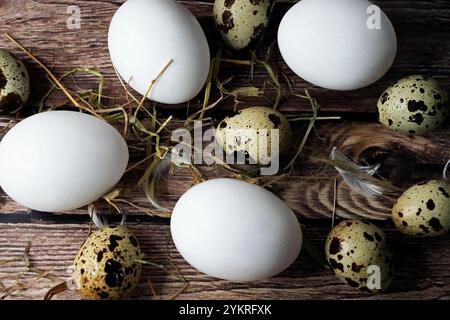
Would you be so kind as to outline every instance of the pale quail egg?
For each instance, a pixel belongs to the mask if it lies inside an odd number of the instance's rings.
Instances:
[[[392,210],[392,218],[398,230],[408,235],[415,236],[431,237],[438,236],[445,234],[450,230],[450,186],[446,182],[434,180],[417,184],[405,191],[395,204]]]
[[[228,153],[239,152],[244,153],[259,164],[266,164],[270,161],[274,147],[279,148],[278,155],[282,156],[289,152],[292,137],[292,133],[289,122],[285,116],[279,112],[269,108],[263,107],[251,107],[240,111],[237,115],[224,119],[218,126],[216,134],[216,142]],[[272,130],[278,130],[279,144],[272,146],[272,141],[276,132]]]
[[[137,239],[133,233],[125,227],[119,226],[107,226],[91,234],[81,247],[75,258],[74,263],[73,281],[77,290],[84,299],[94,300],[99,299],[108,299],[113,300],[124,299],[130,296],[134,290],[139,280],[142,266],[137,260],[141,258],[141,250]]]
[[[216,0],[214,4],[214,17],[218,28],[225,42],[233,49],[240,50],[245,48],[258,39],[269,23],[270,5],[270,0]]]
[[[389,286],[392,276],[392,254],[387,244],[386,237],[384,233],[376,226],[368,222],[353,220],[348,220],[342,222],[331,231],[326,241],[326,257],[335,274],[349,285],[363,291],[377,292],[385,289]]]
[[[23,63],[9,52],[3,49],[0,49],[0,114],[10,113],[18,110],[27,102],[30,92],[30,81],[28,72]]]
[[[444,121],[449,112],[448,107],[448,93],[439,85],[437,81],[429,77],[418,75],[403,78],[390,87],[383,93],[378,102],[378,109],[380,122],[385,125],[394,130],[402,133],[421,134],[431,131],[439,127]]]

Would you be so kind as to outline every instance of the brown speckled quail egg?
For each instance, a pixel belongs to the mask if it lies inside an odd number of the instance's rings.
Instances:
[[[377,292],[386,289],[390,284],[392,277],[392,254],[387,243],[385,234],[376,226],[368,222],[353,220],[348,220],[342,222],[333,229],[327,237],[325,250],[327,259],[335,274],[347,284],[362,291]]]
[[[278,129],[279,139],[279,155],[284,156],[289,152],[291,144],[292,133],[289,122],[285,116],[279,112],[269,108],[263,107],[251,107],[240,111],[237,115],[224,119],[219,125],[216,132],[216,142],[223,148],[226,153],[242,152],[259,164],[266,164],[270,162],[272,146],[272,130]]]
[[[214,16],[216,24],[225,42],[233,49],[240,50],[245,48],[258,39],[269,23],[270,0],[216,0],[214,4]]]
[[[24,105],[28,99],[30,91],[30,83],[28,71],[22,62],[6,50],[0,48],[0,114],[4,114],[16,111]]]
[[[141,258],[141,251],[138,241],[133,233],[125,227],[119,226],[107,226],[91,234],[81,247],[74,261],[74,270],[72,279],[77,290],[84,299],[93,300],[104,299],[115,300],[128,298],[134,290],[139,280],[142,268],[141,263],[136,261]]]
[[[437,81],[429,77],[418,75],[403,78],[390,87],[383,93],[378,102],[378,106],[379,118],[381,123],[398,132],[414,134],[416,133],[421,134],[434,130],[442,124],[448,114],[448,93],[439,85]]]
[[[450,230],[450,188],[449,184],[443,181],[432,180],[427,182],[420,183],[412,187],[405,191],[395,204],[392,210],[392,218],[398,230],[408,235],[423,237],[433,237],[445,234]]]

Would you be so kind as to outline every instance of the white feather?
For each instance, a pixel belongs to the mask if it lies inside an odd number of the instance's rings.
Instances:
[[[156,185],[162,178],[168,174],[171,168],[172,161],[170,156],[165,156],[157,166],[147,182],[143,186],[143,190],[150,203],[154,208],[163,212],[170,212],[170,210],[159,204],[156,198],[156,195],[151,192],[150,187],[152,181]]]
[[[448,180],[447,173],[449,169],[450,165],[450,159],[446,164],[443,171],[443,180],[447,182]]]
[[[353,161],[347,156],[334,147],[329,158],[336,163],[341,163],[344,165],[340,166],[336,165],[335,167],[343,179],[349,186],[353,190],[358,193],[366,197],[378,197],[384,194],[386,189],[369,181],[360,177],[364,175],[372,176],[376,174],[380,167],[380,163],[376,165],[367,166],[363,166],[358,164]]]
[[[97,214],[95,207],[92,203],[88,207],[88,213],[91,218],[93,223],[98,227],[96,228],[102,229],[107,223],[105,219],[101,216]]]

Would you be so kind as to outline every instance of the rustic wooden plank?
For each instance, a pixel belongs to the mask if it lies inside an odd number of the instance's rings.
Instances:
[[[55,67],[55,73],[60,74],[72,68],[82,66],[97,68],[106,76],[106,94],[112,96],[123,96],[123,90],[112,69],[107,48],[107,32],[110,19],[123,0],[95,1],[76,1],[82,12],[81,30],[68,30],[66,23],[69,16],[66,12],[68,6],[73,5],[73,1],[65,0],[57,1],[43,0],[41,1],[28,1],[24,4],[13,9],[0,11],[4,27],[3,31],[10,32],[47,64]],[[449,86],[450,44],[450,10],[446,1],[385,1],[374,1],[380,5],[392,19],[399,35],[399,54],[391,71],[379,82],[367,88],[350,92],[337,92],[314,88],[314,92],[320,99],[324,111],[335,112],[375,112],[377,99],[386,87],[396,79],[410,74],[423,73],[434,76],[441,81],[444,86]],[[213,49],[221,42],[212,22],[212,0],[208,1],[180,1],[197,15],[207,34]],[[35,107],[49,85],[42,73],[29,59],[25,59],[31,72],[33,92],[29,107]],[[275,69],[286,74],[294,83],[295,91],[302,92],[305,87],[313,87],[297,77],[289,70],[276,50],[273,63]],[[246,84],[249,77],[249,68],[226,65],[223,69],[222,80],[232,75],[236,78],[236,84]],[[274,40],[279,20],[290,5],[278,4],[265,42],[266,46]],[[292,97],[282,103],[281,110],[298,112],[309,110],[308,104]],[[256,86],[261,87],[268,78],[264,70],[257,67],[254,76]],[[96,85],[96,78],[81,76],[76,78],[84,88],[91,88]],[[8,48],[23,57],[6,39],[0,36],[0,47]],[[251,105],[268,105],[265,98],[242,100]],[[222,104],[222,108],[230,109],[235,104],[230,100]],[[267,87],[265,96],[273,100],[274,91]],[[201,97],[193,100],[192,106],[200,105]],[[179,109],[184,106],[165,106],[167,110]],[[240,53],[237,57],[248,58],[248,53]],[[265,51],[264,45],[260,52]],[[287,87],[284,82],[285,94]]]
[[[141,223],[129,225],[139,239],[144,253],[148,254],[150,261],[170,267],[167,260],[167,248],[175,264],[190,283],[190,288],[179,297],[183,299],[350,299],[450,299],[450,285],[448,281],[450,275],[449,264],[450,250],[446,242],[449,238],[422,240],[405,238],[391,228],[387,228],[387,233],[396,253],[396,264],[395,279],[391,287],[386,293],[376,296],[372,296],[360,293],[343,284],[328,271],[324,269],[303,251],[294,265],[277,277],[266,281],[255,283],[233,283],[211,278],[201,274],[188,265],[176,251],[172,243],[165,247],[169,231],[168,226]],[[63,279],[69,279],[72,259],[88,233],[88,224],[65,225],[41,224],[0,224],[0,260],[9,259],[19,256],[29,240],[34,241],[30,255],[32,263],[37,267],[46,270]],[[151,281],[157,293],[167,300],[182,286],[177,277],[153,268],[145,267],[135,298],[144,299],[152,298],[147,280]],[[321,248],[330,227],[312,223],[304,228],[305,237],[311,241],[317,248]],[[42,299],[47,289],[51,286],[49,281],[41,280],[28,289],[14,293],[10,298]],[[15,262],[0,267],[0,282],[6,287],[12,285],[18,274],[24,271],[23,263]],[[65,292],[56,299],[79,299],[78,295],[73,292]],[[29,284],[34,275],[26,272],[22,281]]]
[[[344,118],[361,121],[354,123],[327,123],[318,127],[323,140],[310,140],[304,158],[299,160],[295,173],[301,175],[323,177],[328,179],[287,181],[271,186],[272,190],[286,200],[307,225],[304,229],[307,238],[320,248],[329,228],[329,220],[332,210],[333,187],[331,178],[336,176],[334,169],[325,167],[307,157],[327,157],[332,147],[336,146],[356,158],[371,162],[383,160],[382,175],[403,188],[420,180],[440,176],[443,165],[450,156],[448,125],[436,134],[420,137],[397,135],[375,123],[376,100],[383,90],[394,80],[409,74],[422,73],[434,76],[446,87],[450,87],[450,6],[446,0],[431,1],[382,0],[374,2],[382,7],[394,23],[399,39],[399,53],[393,67],[387,75],[377,83],[367,88],[351,92],[335,92],[313,87],[312,93],[320,100],[324,114],[342,114]],[[188,266],[169,244],[169,250],[174,256],[174,260],[191,282],[191,289],[180,297],[186,299],[343,299],[371,298],[376,299],[450,299],[448,236],[441,239],[421,240],[404,238],[387,225],[388,234],[397,254],[397,276],[391,289],[383,295],[371,297],[352,291],[303,253],[294,266],[275,279],[255,284],[238,284],[212,279],[200,274]],[[123,97],[123,91],[112,69],[107,50],[107,31],[110,19],[123,0],[77,1],[82,13],[82,29],[70,30],[66,27],[67,7],[75,3],[68,0],[3,0],[0,5],[0,17],[3,23],[3,31],[9,32],[30,49],[59,75],[74,67],[85,66],[99,69],[106,77],[106,95]],[[21,253],[28,240],[32,239],[35,246],[31,253],[33,261],[40,267],[53,270],[59,277],[68,278],[68,268],[75,253],[87,233],[87,217],[84,209],[68,213],[43,214],[30,212],[7,198],[0,189],[0,260],[9,258]],[[166,263],[167,221],[145,217],[131,208],[123,207],[131,215],[132,227],[140,238],[144,248],[157,262]],[[342,217],[362,216],[374,219],[387,219],[393,198],[369,200],[352,193],[343,182],[339,180],[337,214]],[[135,298],[149,298],[151,294],[145,280],[149,278],[162,298],[169,298],[181,287],[176,277],[164,274],[157,270],[147,269]],[[173,177],[160,185],[160,200],[165,205],[171,208],[182,193],[193,183],[188,171],[177,171]],[[220,41],[211,19],[212,0],[204,1],[180,1],[195,13],[207,34],[214,52]],[[40,99],[49,86],[44,74],[27,57],[25,61],[31,72],[33,90],[30,102],[24,113],[36,108]],[[295,90],[299,92],[310,85],[298,78],[289,70],[276,50],[272,63],[276,71],[285,73],[294,83]],[[132,189],[143,168],[123,179],[130,197],[137,205],[149,206],[141,191]],[[262,55],[275,36],[278,22],[291,4],[278,4],[267,36],[260,51]],[[234,75],[236,85],[247,84],[249,68],[224,64],[222,78]],[[42,282],[9,298],[41,299],[49,285],[47,281]],[[309,103],[290,97],[282,102],[281,110],[294,113],[309,111]],[[0,282],[9,285],[14,277],[23,270],[22,264],[16,263],[0,268]],[[254,85],[261,87],[268,78],[264,70],[256,67],[254,75]],[[96,88],[96,79],[86,76],[78,76],[74,79],[85,88]],[[186,105],[162,107],[166,115],[184,112]],[[20,57],[25,56],[0,35],[0,46],[10,49]],[[268,105],[267,101],[262,98],[242,101],[250,105]],[[230,100],[220,106],[220,110],[231,110],[234,106]],[[58,299],[77,299],[75,293],[64,293]],[[265,97],[274,100],[274,92],[266,88]],[[208,178],[226,175],[220,171],[207,174]],[[233,53],[233,57],[248,59],[248,52],[239,54]],[[191,109],[199,105],[201,96],[191,103]],[[132,159],[142,159],[142,154],[132,153]],[[32,275],[26,273],[25,282],[31,281]],[[296,130],[301,133],[304,126],[296,125]],[[100,212],[112,212],[106,206]]]
[[[315,219],[330,218],[333,211],[334,181],[338,176],[334,168],[323,165],[315,159],[326,158],[333,147],[337,147],[355,159],[372,163],[382,161],[381,175],[399,187],[406,188],[420,181],[433,178],[439,178],[446,162],[450,157],[449,129],[445,128],[427,136],[417,136],[397,134],[379,124],[367,122],[339,122],[319,125],[317,131],[323,140],[313,136],[307,146],[304,157],[299,159],[294,174],[300,178],[285,179],[272,185],[271,189],[288,203],[300,217]],[[367,199],[351,191],[345,182],[339,179],[337,187],[337,214],[342,217],[350,218],[360,216],[373,219],[390,219],[390,210],[395,199],[391,197]],[[172,208],[180,196],[192,186],[194,182],[191,171],[180,168],[174,175],[160,183],[158,197],[164,206]],[[135,171],[126,174],[120,185],[124,190],[127,199],[140,206],[148,207],[149,204],[141,189],[134,187],[147,166],[143,165]],[[15,213],[26,214],[30,211],[10,200],[4,193],[0,192],[0,213]],[[230,176],[228,172],[219,167],[215,170],[202,170],[206,179]],[[146,157],[143,152],[132,151],[130,165]],[[125,206],[124,210],[135,213],[135,209]],[[73,212],[85,214],[85,208]],[[298,126],[299,134],[303,134],[303,127]],[[111,207],[103,207],[102,211],[110,211]],[[136,141],[131,141],[129,145],[135,145]],[[9,123],[0,119],[0,123]]]

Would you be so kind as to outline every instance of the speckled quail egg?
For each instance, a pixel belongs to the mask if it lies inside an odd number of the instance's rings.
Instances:
[[[26,103],[29,97],[30,91],[30,81],[28,72],[22,61],[19,60],[6,50],[0,48],[0,114],[10,113],[16,111]]]
[[[419,75],[414,75],[403,78],[390,87],[383,93],[378,102],[378,109],[380,122],[392,129],[401,133],[420,134],[426,133],[439,127],[444,121],[449,112],[448,105],[448,93],[432,78]]]
[[[124,299],[130,296],[134,290],[139,280],[142,266],[137,260],[141,258],[141,250],[137,239],[133,233],[125,227],[119,226],[106,226],[101,229],[91,234],[81,247],[74,261],[74,270],[72,279],[77,290],[83,298],[88,300],[107,299],[111,300]]]
[[[395,204],[392,210],[392,218],[398,230],[408,235],[423,237],[433,237],[445,234],[450,230],[450,185],[443,181],[432,180],[427,182],[420,183],[412,187],[405,191]]]
[[[216,141],[226,152],[230,154],[235,152],[244,154],[252,159],[258,164],[268,164],[272,156],[272,150],[277,150],[273,148],[278,147],[278,155],[283,156],[289,152],[292,138],[292,133],[289,122],[285,116],[279,112],[269,108],[263,107],[252,107],[239,111],[237,115],[224,119],[219,125],[216,132]],[[279,144],[272,146],[272,141],[276,132],[271,130],[278,130]]]
[[[387,243],[385,234],[376,226],[368,222],[353,220],[348,220],[342,222],[333,229],[327,237],[325,250],[327,259],[335,274],[349,285],[362,291],[377,292],[385,289],[389,286],[392,276],[392,254]]]
[[[269,23],[270,5],[270,0],[216,0],[214,4],[214,16],[216,24],[226,44],[232,48],[238,50],[244,49],[258,39]]]

